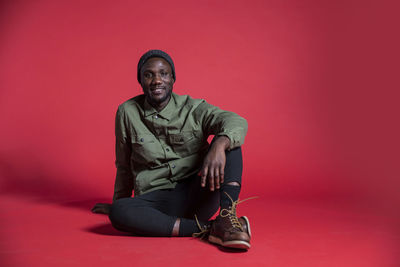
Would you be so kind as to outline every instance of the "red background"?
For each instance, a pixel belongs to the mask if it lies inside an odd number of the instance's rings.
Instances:
[[[177,80],[174,87],[175,92],[205,99],[210,103],[239,114],[248,120],[249,130],[244,147],[245,165],[242,197],[258,195],[261,200],[242,205],[259,205],[256,212],[263,213],[273,201],[305,201],[324,206],[338,205],[371,215],[391,218],[390,229],[398,224],[399,196],[399,150],[398,67],[399,57],[398,16],[395,7],[385,2],[359,1],[290,1],[2,1],[0,8],[0,160],[1,194],[8,199],[7,212],[12,212],[14,200],[45,203],[61,203],[98,199],[111,201],[115,173],[114,160],[114,116],[118,104],[142,92],[136,78],[136,65],[140,56],[149,49],[161,49],[169,53],[175,61]],[[3,241],[3,250],[19,247]],[[29,227],[23,222],[21,228]],[[2,238],[11,238],[7,233]]]

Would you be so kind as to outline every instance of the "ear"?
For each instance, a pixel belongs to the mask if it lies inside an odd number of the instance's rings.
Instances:
[[[140,82],[140,87],[141,85],[142,90],[144,90],[143,83],[144,82]]]

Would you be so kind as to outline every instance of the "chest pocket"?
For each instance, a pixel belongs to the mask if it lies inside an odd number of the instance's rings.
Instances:
[[[203,149],[206,145],[202,137],[199,133],[192,131],[183,131],[179,133],[172,133],[168,135],[169,142],[176,153],[182,156],[185,156],[197,153]]]
[[[131,138],[132,142],[132,157],[133,161],[147,166],[155,166],[157,160],[160,156],[161,150],[161,146],[156,138],[151,134],[139,134]]]

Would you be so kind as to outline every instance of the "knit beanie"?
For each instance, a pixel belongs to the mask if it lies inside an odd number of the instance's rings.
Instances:
[[[141,83],[141,77],[140,72],[142,67],[148,59],[155,57],[159,57],[162,58],[168,62],[171,67],[172,73],[175,82],[176,78],[174,64],[172,58],[166,53],[160,50],[149,50],[149,51],[144,54],[143,54],[138,63],[137,72],[137,78],[139,83]]]

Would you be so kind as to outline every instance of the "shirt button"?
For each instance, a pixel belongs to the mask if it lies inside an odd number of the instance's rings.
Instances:
[[[177,166],[173,165],[170,167],[174,168]]]
[[[158,119],[158,115],[155,115],[154,118],[157,119]]]
[[[166,151],[169,152],[169,148],[166,148]]]
[[[140,141],[143,142],[144,140],[145,139],[141,138]]]

